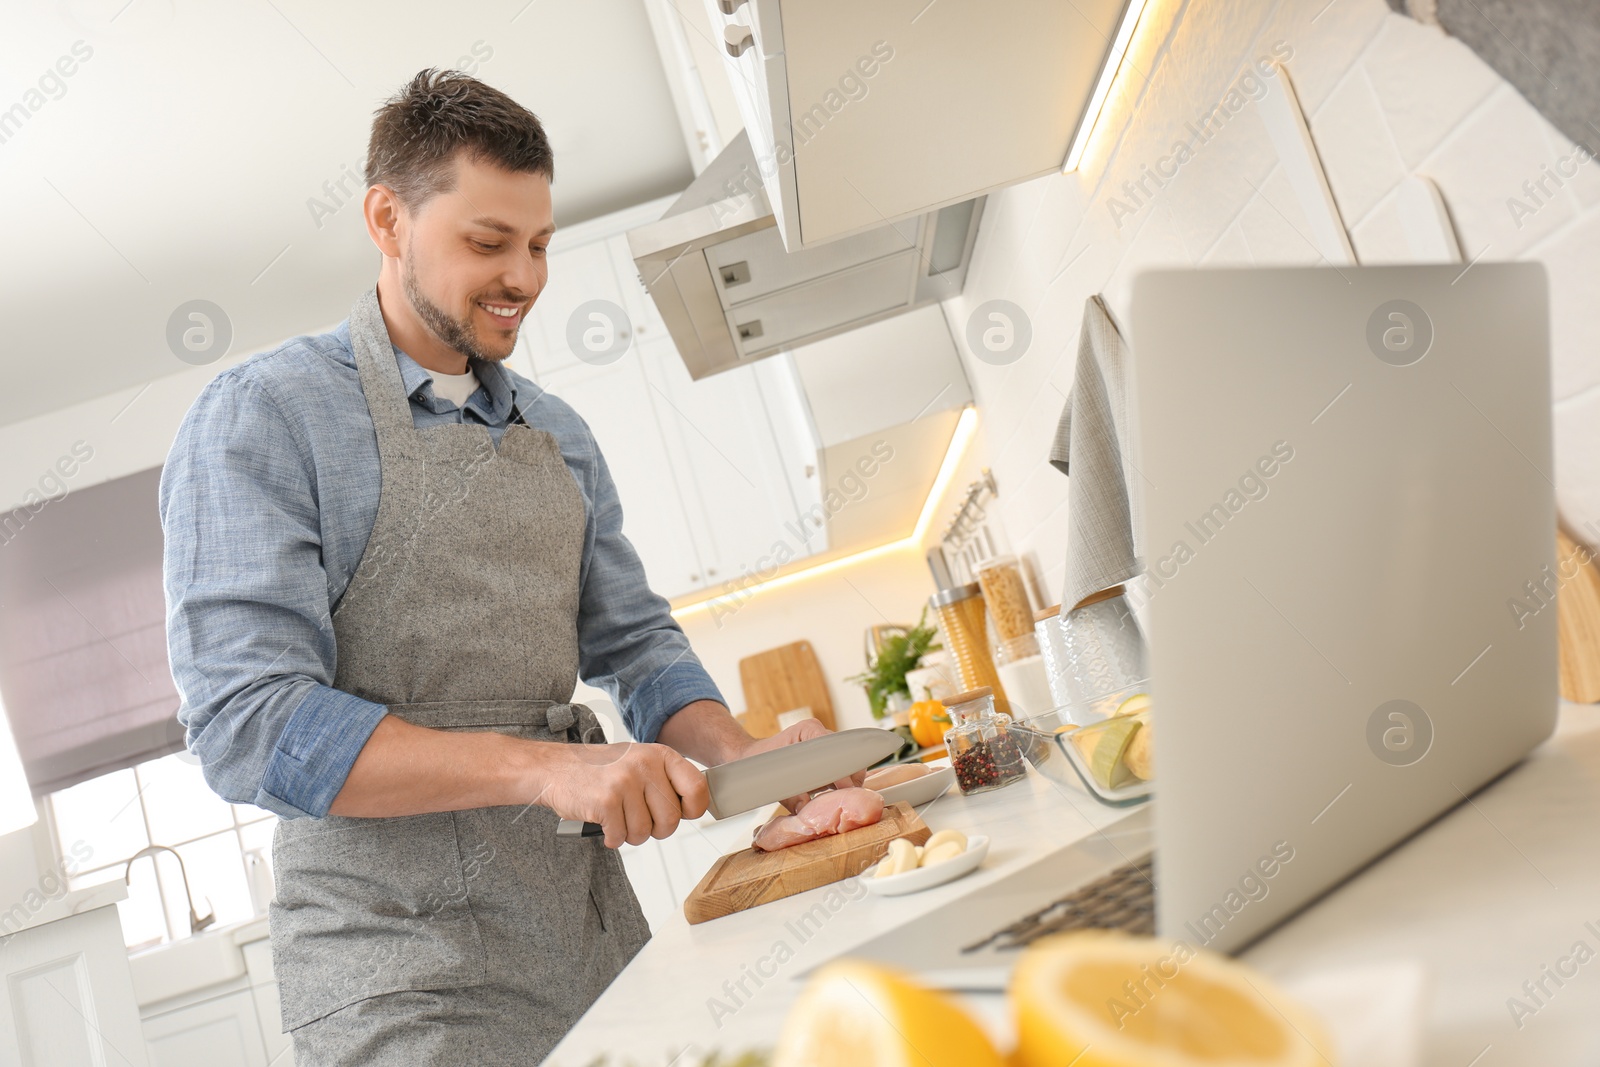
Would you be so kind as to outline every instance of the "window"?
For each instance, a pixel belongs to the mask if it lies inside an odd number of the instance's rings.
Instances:
[[[252,852],[268,862],[276,816],[259,808],[225,802],[210,789],[194,756],[180,752],[98,777],[49,795],[47,806],[69,888],[75,889],[123,878],[128,858],[151,844],[170,846],[181,856],[198,915],[215,910],[217,927],[243,921],[260,914],[250,892]],[[118,905],[127,947],[137,949],[187,937],[190,933],[187,898],[177,859],[165,852],[135,862],[128,897]]]

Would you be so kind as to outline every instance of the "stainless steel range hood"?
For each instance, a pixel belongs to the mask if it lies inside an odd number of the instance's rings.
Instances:
[[[692,377],[698,379],[956,295],[962,289],[982,209],[983,197],[792,253],[785,250],[747,133],[742,131],[658,221],[627,233],[639,273]]]

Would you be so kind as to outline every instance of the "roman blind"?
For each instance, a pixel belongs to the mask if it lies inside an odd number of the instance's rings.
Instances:
[[[37,795],[183,748],[182,731],[175,716],[179,702],[167,663],[162,580],[162,538],[157,509],[158,467],[0,515],[0,691],[31,788]]]

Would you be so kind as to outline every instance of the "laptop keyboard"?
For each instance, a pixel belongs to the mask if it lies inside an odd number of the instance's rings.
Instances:
[[[976,942],[963,948],[965,954],[991,946],[999,951],[1020,949],[1047,935],[1081,929],[1114,929],[1136,934],[1154,934],[1154,854],[1146,854]]]

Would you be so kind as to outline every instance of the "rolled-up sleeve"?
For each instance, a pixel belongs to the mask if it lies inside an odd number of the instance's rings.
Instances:
[[[618,703],[629,732],[637,741],[654,742],[667,719],[690,703],[704,699],[725,703],[723,696],[690,647],[689,641],[670,613],[669,601],[650,590],[638,553],[624,535],[622,507],[609,470],[593,438],[585,426],[587,489],[591,507],[580,602],[580,673],[586,682],[604,690]]]
[[[386,707],[334,689],[335,645],[311,453],[266,383],[234,368],[212,381],[187,414],[169,455],[160,484],[168,647],[188,748],[199,757],[210,787],[228,801],[257,805],[287,818],[324,816]]]

